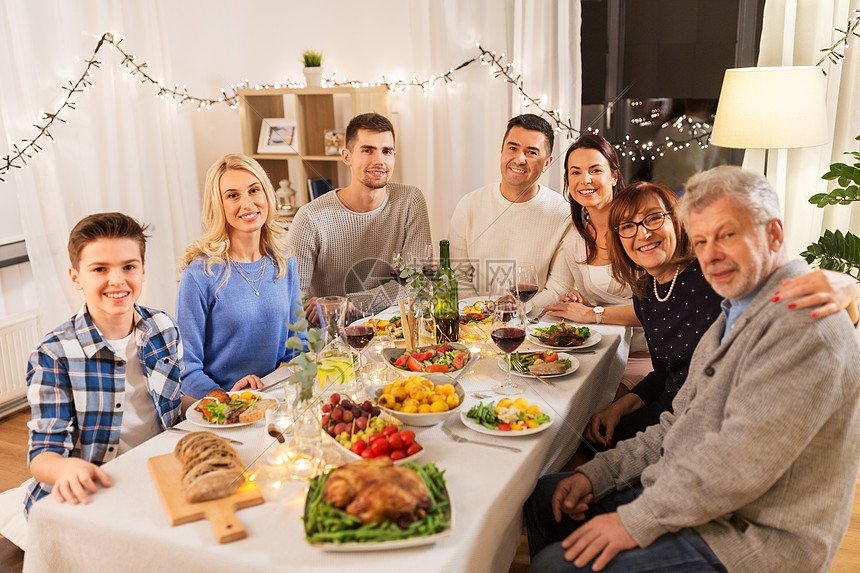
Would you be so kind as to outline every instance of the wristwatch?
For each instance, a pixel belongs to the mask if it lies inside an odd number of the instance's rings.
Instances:
[[[601,306],[597,306],[592,309],[595,315],[595,323],[597,324],[601,324],[603,319],[604,308]]]

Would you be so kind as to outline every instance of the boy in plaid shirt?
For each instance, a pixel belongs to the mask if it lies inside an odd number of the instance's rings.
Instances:
[[[146,228],[122,213],[99,213],[84,218],[71,231],[68,247],[71,266],[68,273],[75,287],[83,292],[85,301],[78,314],[49,333],[30,356],[26,375],[32,418],[29,424],[29,466],[35,481],[29,486],[25,504],[25,513],[40,498],[52,493],[56,501],[87,504],[98,483],[109,488],[110,478],[99,466],[180,421],[180,372],[184,361],[178,326],[166,313],[136,305],[143,286]]]

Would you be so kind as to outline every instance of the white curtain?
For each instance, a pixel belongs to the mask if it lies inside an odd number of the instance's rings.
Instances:
[[[781,156],[786,160],[787,180],[783,209],[787,234],[787,249],[790,257],[796,257],[826,229],[849,231],[860,235],[860,205],[832,206],[822,209],[807,203],[812,194],[831,191],[835,187],[820,178],[833,162],[852,162],[842,152],[858,150],[858,142],[854,139],[860,132],[860,60],[857,53],[860,48],[860,38],[852,36],[844,58],[839,65],[822,64],[827,76],[827,100],[830,129],[833,134],[833,142],[819,147],[789,150]],[[839,35],[833,28],[845,29],[849,17],[859,15],[854,11],[860,8],[860,0],[766,0],[758,66],[815,65],[823,54],[818,50],[830,46]],[[763,164],[763,151],[748,150],[745,157],[744,166],[761,171]],[[775,163],[769,161],[769,172]]]
[[[544,109],[560,109],[570,117],[575,127],[579,127],[581,84],[580,49],[579,34],[581,15],[579,0],[484,0],[465,2],[454,0],[413,0],[410,4],[410,31],[415,45],[414,68],[428,76],[456,65],[477,54],[476,42],[505,56],[523,75],[525,91],[535,97],[544,97]],[[403,182],[419,184],[427,198],[434,241],[447,237],[450,218],[457,203],[466,193],[500,179],[500,151],[507,120],[522,113],[541,113],[537,108],[524,106],[512,85],[500,79],[489,80],[490,68],[473,64],[455,75],[456,85],[448,88],[438,86],[425,96],[417,89],[391,100],[398,131],[398,162]],[[540,182],[560,192],[562,166],[554,163]],[[556,158],[566,150],[565,142],[557,137],[553,152]]]
[[[141,304],[173,310],[177,276],[176,261],[187,243],[199,233],[199,209],[191,139],[187,120],[177,113],[176,107],[155,98],[152,88],[141,87],[118,67],[119,55],[105,45],[96,56],[104,61],[104,68],[93,73],[94,89],[74,97],[80,111],[63,113],[68,124],[58,123],[50,130],[56,141],[31,162],[31,169],[9,171],[6,183],[0,184],[0,195],[16,194],[33,273],[42,325],[46,330],[60,323],[76,311],[82,299],[69,283],[66,244],[70,230],[81,217],[94,212],[122,211],[150,225],[146,278]],[[34,136],[33,124],[44,112],[54,112],[65,94],[57,85],[78,78],[86,65],[81,60],[90,56],[102,32],[122,30],[162,73],[169,68],[169,41],[161,33],[163,15],[154,7],[116,1],[67,2],[61,0],[25,2],[6,0],[0,4],[0,49],[4,54],[4,64],[0,68],[0,128],[9,142]]]

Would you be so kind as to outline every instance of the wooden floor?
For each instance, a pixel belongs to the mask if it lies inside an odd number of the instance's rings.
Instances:
[[[0,421],[0,491],[16,487],[30,477],[26,464],[27,445],[28,441],[26,423],[29,419],[29,411],[24,411],[10,416]],[[860,570],[860,476],[858,476],[857,492],[855,496],[849,528],[830,573],[855,573]],[[21,571],[21,553],[7,547],[8,541],[0,538],[0,573]],[[525,534],[524,532],[517,553],[509,573],[526,573],[528,569],[529,559]]]

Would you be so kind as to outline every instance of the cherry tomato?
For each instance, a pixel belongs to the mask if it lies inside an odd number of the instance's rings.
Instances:
[[[407,359],[407,365],[409,370],[417,372],[423,372],[424,368],[420,361],[416,360],[416,359],[413,355]]]
[[[416,352],[410,356],[419,362],[422,362],[433,356],[436,353],[432,352]]]
[[[497,430],[502,431],[511,431],[511,426],[506,423],[502,423],[497,425]]]
[[[406,453],[407,457],[411,456],[416,454],[422,450],[422,447],[416,442],[414,442],[407,448]]]
[[[399,434],[394,433],[388,437],[388,442],[390,447],[392,451],[397,450],[403,450],[404,444]]]
[[[385,428],[384,428],[382,432],[383,436],[388,437],[398,432],[398,427],[394,425],[390,425]]]
[[[390,451],[389,458],[393,461],[394,461],[402,459],[406,457],[406,454],[401,450],[395,450],[391,452]]]
[[[453,349],[454,348],[450,345],[448,344],[444,344],[437,347],[436,348],[436,352],[440,354]]]
[[[375,456],[384,456],[389,454],[390,450],[390,446],[386,440],[377,440],[372,442],[370,448],[373,452]]]
[[[402,355],[394,362],[394,366],[399,367],[405,367],[407,363],[408,358],[410,358],[406,355]]]
[[[378,440],[381,439],[386,439],[387,437],[386,435],[380,432],[376,433],[375,433],[369,437],[368,442],[371,446],[373,442]]]
[[[546,362],[553,362],[558,360],[559,358],[557,353],[549,350],[543,352],[543,354],[542,359]]]
[[[366,448],[360,454],[362,458],[367,459],[372,459],[376,456],[372,450],[371,448]]]
[[[442,364],[430,364],[425,369],[426,372],[433,372],[448,373],[449,369],[448,365]]]
[[[399,433],[402,442],[406,447],[410,446],[414,441],[415,435],[414,431],[410,430],[404,430]]]
[[[351,448],[352,452],[360,455],[367,447],[366,442],[362,439],[360,439],[355,442]]]

